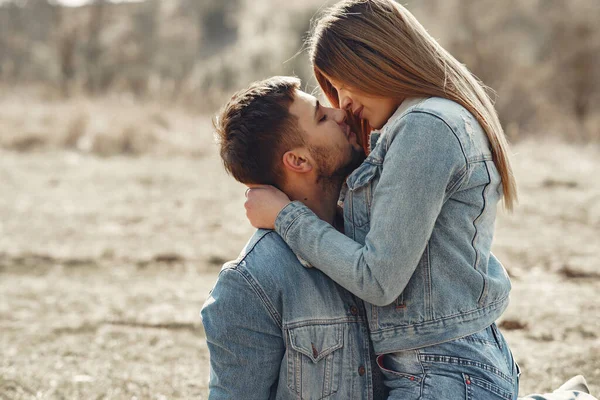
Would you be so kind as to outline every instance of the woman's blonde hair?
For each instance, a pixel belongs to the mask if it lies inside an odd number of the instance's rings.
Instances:
[[[333,7],[317,22],[309,42],[310,56],[316,78],[324,93],[333,106],[340,107],[336,90],[331,83],[331,79],[368,95],[399,99],[410,97],[441,97],[457,102],[471,112],[485,131],[491,145],[494,162],[501,175],[505,207],[510,210],[517,201],[517,189],[508,154],[508,144],[492,101],[486,92],[485,87],[474,75],[431,37],[425,29],[407,9],[391,0],[344,0]],[[360,142],[366,149],[371,128],[366,122],[355,120],[351,121],[355,127],[360,124]]]

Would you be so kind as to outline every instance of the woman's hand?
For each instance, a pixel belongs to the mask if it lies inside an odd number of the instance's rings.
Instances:
[[[250,185],[246,192],[247,199],[244,205],[246,210],[246,215],[253,227],[265,229],[274,229],[275,225],[275,221],[279,213],[290,201],[287,195],[275,187],[268,185]]]

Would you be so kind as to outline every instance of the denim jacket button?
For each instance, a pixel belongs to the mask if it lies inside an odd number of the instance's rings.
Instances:
[[[358,315],[358,308],[356,306],[352,306],[350,309],[351,314],[355,316]]]
[[[365,367],[364,366],[360,366],[358,369],[358,374],[361,376],[365,375],[366,371]]]

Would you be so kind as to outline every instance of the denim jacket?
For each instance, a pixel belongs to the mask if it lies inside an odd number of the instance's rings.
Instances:
[[[305,206],[297,202],[290,203],[278,215],[275,227],[294,252],[360,298],[371,304],[366,307],[374,350],[379,354],[425,347],[462,337],[484,329],[496,320],[507,307],[511,285],[506,271],[490,250],[494,229],[497,203],[502,196],[501,179],[493,161],[487,136],[475,118],[459,104],[442,98],[406,99],[378,134],[372,134],[372,151],[365,161],[347,179],[347,192],[344,200],[345,236],[320,219]]]
[[[370,344],[363,303],[316,269],[308,269],[302,266],[296,256],[274,231],[258,230],[237,259],[223,266],[218,279],[201,312],[210,355],[209,400],[232,399],[344,399],[373,399],[372,360],[374,355]]]

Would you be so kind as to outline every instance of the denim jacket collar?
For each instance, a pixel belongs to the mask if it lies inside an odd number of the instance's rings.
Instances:
[[[403,101],[381,129],[375,130],[370,134],[369,143],[369,151],[373,150],[377,144],[380,138],[383,137],[396,120],[406,113],[411,107],[416,105],[427,99],[423,97],[415,97],[413,98],[408,98]]]

